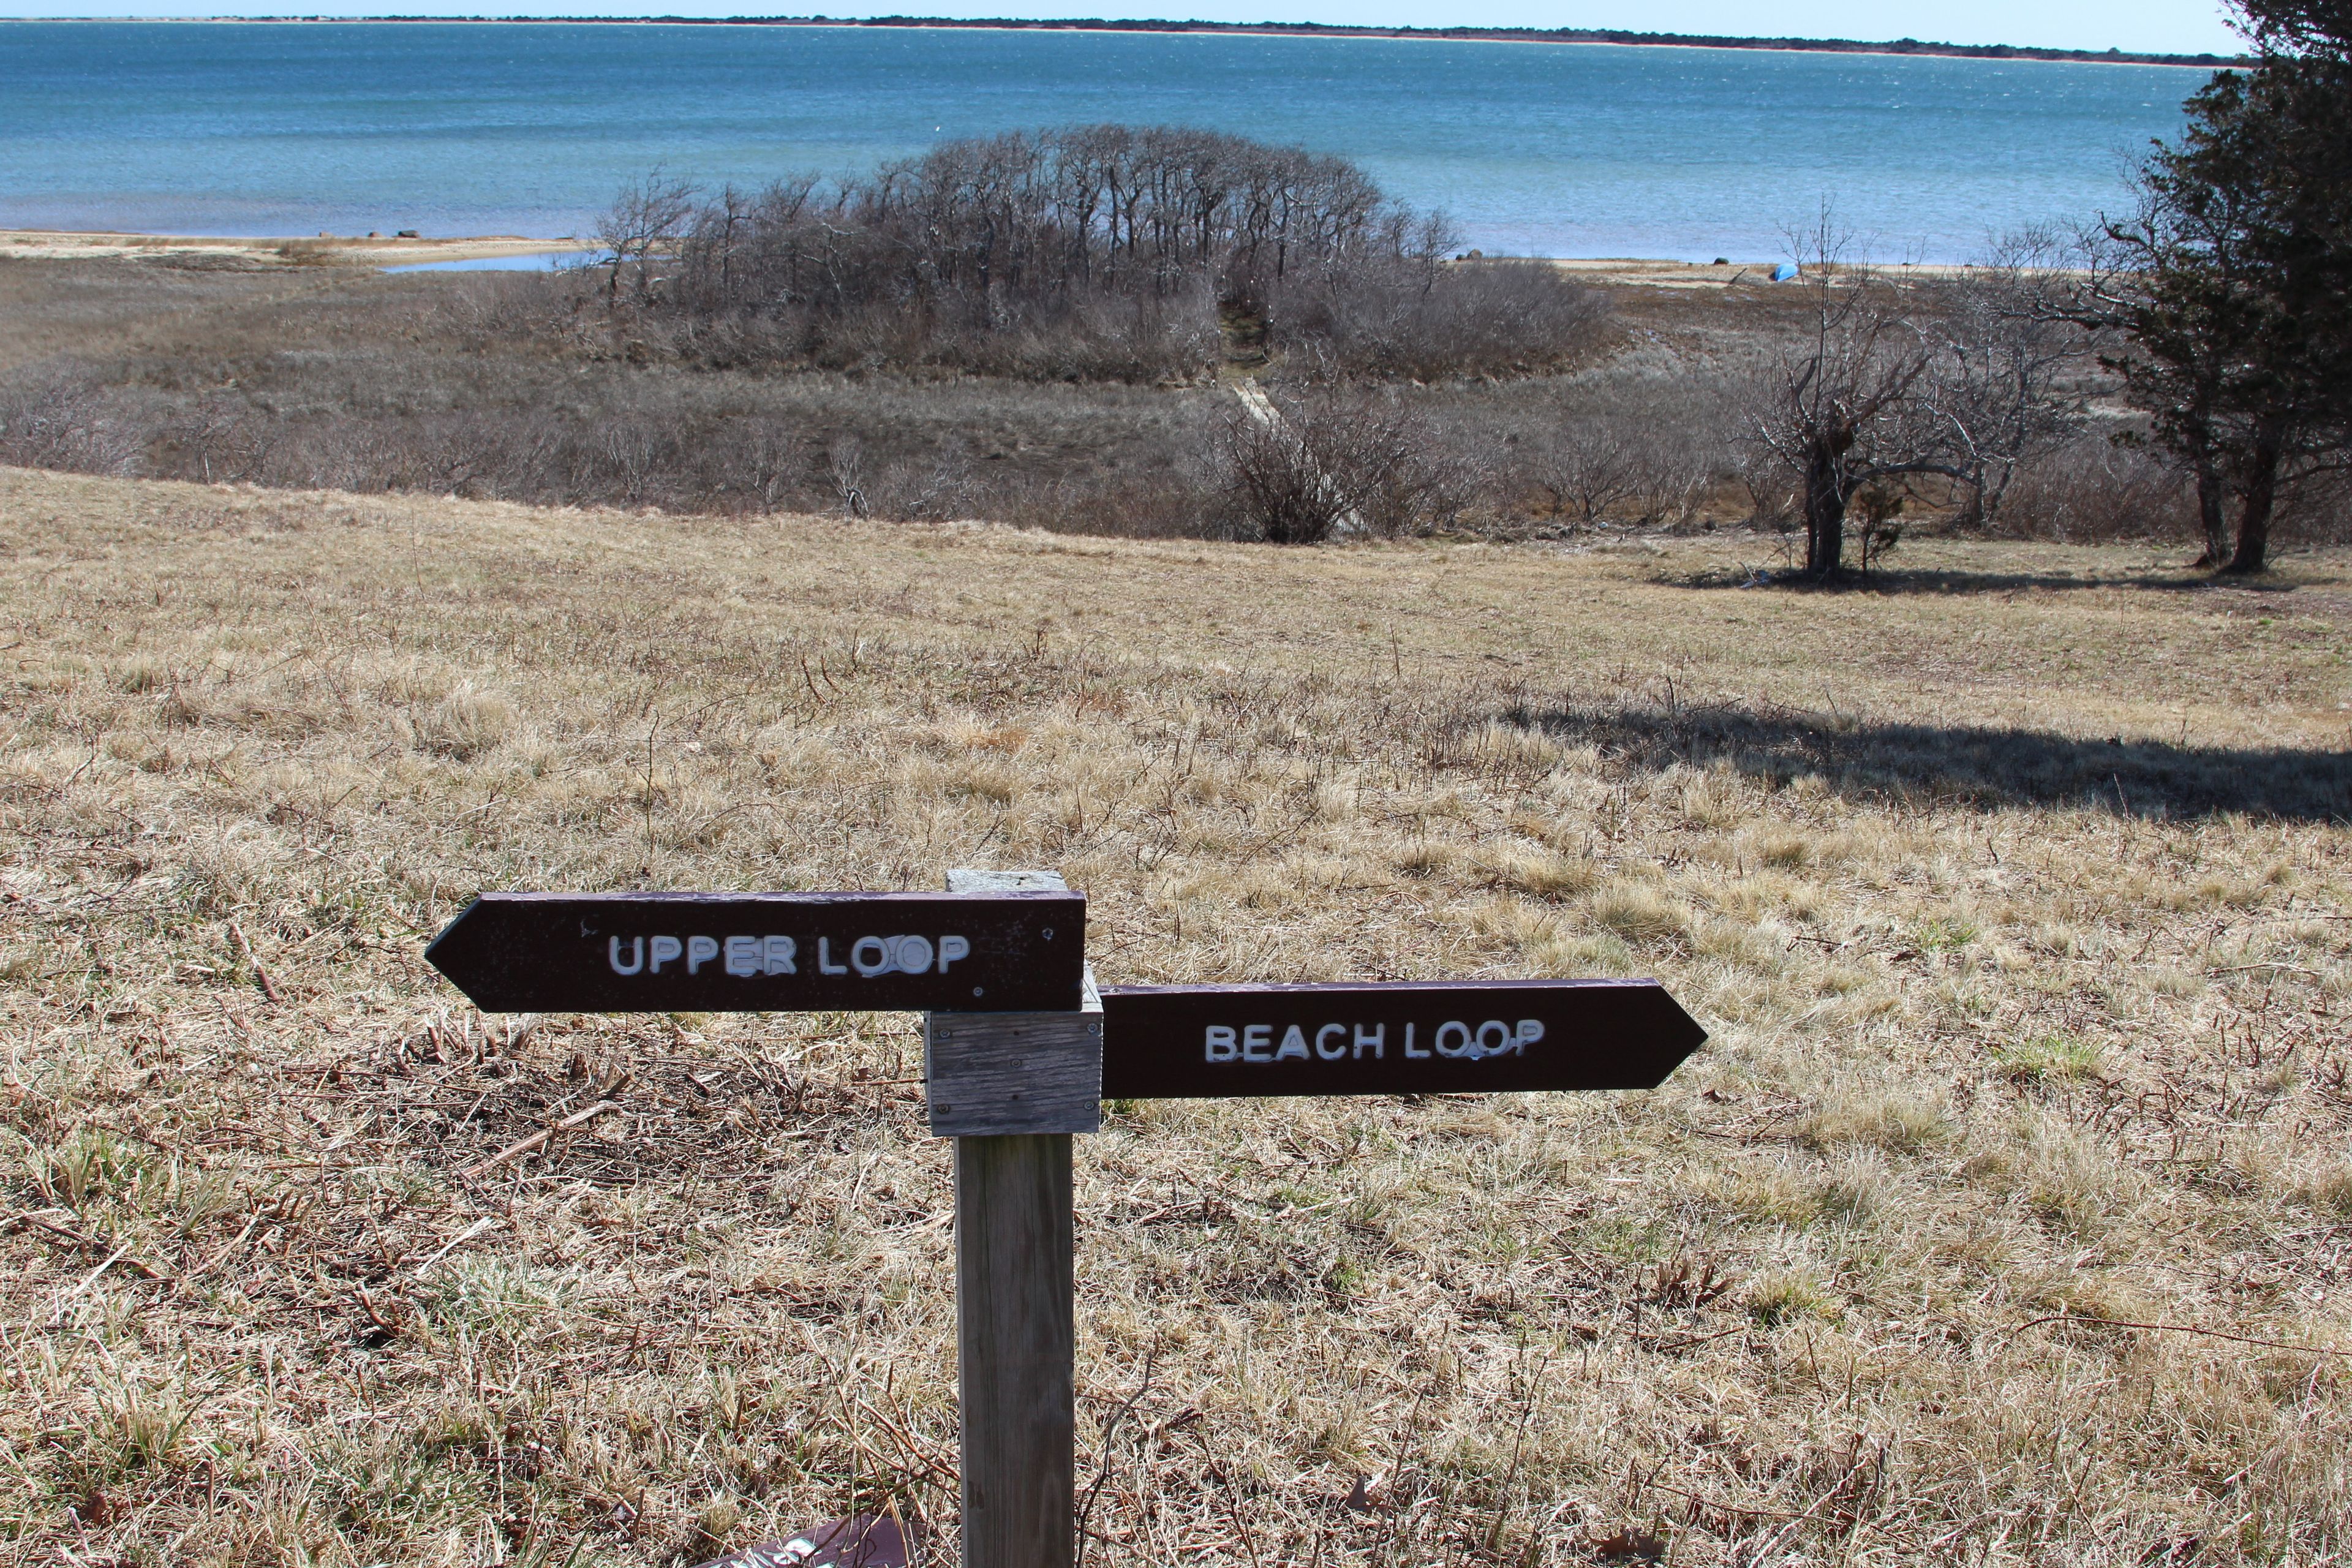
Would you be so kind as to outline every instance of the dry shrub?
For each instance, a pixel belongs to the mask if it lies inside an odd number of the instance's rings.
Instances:
[[[2117,445],[2102,431],[2082,436],[2057,453],[2021,467],[2005,497],[1995,527],[2014,536],[2088,542],[2152,537],[2190,537],[2198,531],[2195,493],[2181,472],[2143,447]]]
[[[1604,522],[1642,527],[1682,527],[1703,520],[1746,521],[1750,510],[1731,499],[1748,449],[1735,401],[1740,377],[1727,367],[1662,365],[1644,355],[1630,355],[1529,390],[1525,409],[1495,411],[1507,437],[1508,454],[1499,462],[1497,482],[1532,512],[1549,521],[1587,525]],[[1538,408],[1547,416],[1540,424],[1528,416]]]
[[[1609,314],[1606,296],[1577,283],[1548,262],[1506,260],[1434,268],[1363,268],[1307,277],[1278,292],[1273,309],[1276,342],[1314,353],[1342,374],[1426,381],[1465,375],[1523,375],[1559,370],[1595,349]]]
[[[322,240],[292,240],[277,247],[276,254],[284,260],[298,267],[311,267],[330,265],[336,261],[335,247]]]
[[[142,447],[140,411],[132,400],[89,377],[59,373],[0,385],[0,464],[99,474],[122,474],[132,470]]]
[[[1391,537],[1437,522],[1459,508],[1455,478],[1413,408],[1392,392],[1353,390],[1328,383],[1298,390],[1277,388],[1237,402],[1218,428],[1215,451],[1224,481],[1225,532],[1230,538],[1283,544],[1317,544],[1338,535]]]
[[[1220,314],[1273,321],[1285,344],[1322,346],[1369,370],[1482,370],[1498,352],[1544,358],[1599,311],[1597,298],[1549,270],[1506,281],[1447,277],[1441,259],[1452,237],[1444,221],[1391,204],[1361,169],[1342,160],[1191,128],[1088,125],[951,141],[859,179],[786,178],[752,197],[730,189],[709,200],[657,175],[625,186],[604,226],[614,259],[596,286],[623,340],[667,313],[698,353],[738,363],[758,349],[836,369],[940,364],[990,374],[1150,379],[1210,371],[1221,354]]]

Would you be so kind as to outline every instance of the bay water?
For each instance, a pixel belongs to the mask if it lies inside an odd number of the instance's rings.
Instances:
[[[2180,101],[2207,74],[2189,68],[1618,46],[1053,31],[541,23],[0,22],[0,225],[227,235],[390,233],[583,235],[621,181],[651,169],[751,187],[801,170],[853,174],[948,139],[1013,129],[1108,121],[1204,126],[1346,156],[1365,164],[1394,197],[1452,214],[1468,243],[1492,253],[1754,259],[1778,257],[1825,208],[1878,259],[1969,260],[2003,230],[2120,208],[2126,160],[2180,126]]]

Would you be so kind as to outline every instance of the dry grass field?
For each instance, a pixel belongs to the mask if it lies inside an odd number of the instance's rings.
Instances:
[[[947,1149],[926,1135],[913,1020],[891,1016],[480,1018],[421,964],[425,941],[478,889],[935,887],[951,865],[1054,866],[1092,896],[1094,964],[1107,982],[1655,973],[1715,1035],[1654,1095],[1122,1105],[1078,1151],[1081,1437],[1089,1564],[2298,1563],[2352,1558],[2352,556],[2295,553],[2260,588],[2201,586],[2150,549],[1907,543],[1871,588],[1826,595],[1742,586],[1769,539],[1491,547],[1425,542],[1307,552],[789,518],[711,520],[1,473],[0,1538],[14,1563],[670,1564],[866,1504],[921,1513],[952,1562],[954,1424]],[[490,1170],[477,1162],[603,1098],[619,1108]]]

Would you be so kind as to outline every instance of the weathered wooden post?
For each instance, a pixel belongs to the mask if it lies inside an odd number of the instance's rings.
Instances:
[[[1069,1568],[1075,1558],[1075,1345],[1072,1134],[1099,1130],[1103,1014],[1088,975],[1079,1012],[932,1012],[925,1015],[926,1071],[931,1131],[954,1141],[962,1561],[964,1568]],[[1057,873],[957,870],[947,877],[951,893],[1065,891]]]

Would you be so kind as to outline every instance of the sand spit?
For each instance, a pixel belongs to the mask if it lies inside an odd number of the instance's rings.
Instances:
[[[207,237],[0,228],[0,258],[52,259],[135,259],[161,265],[226,268],[327,265],[380,267],[496,258],[593,248],[575,237],[551,238],[513,236],[440,237],[337,236],[322,234],[302,237]]]

